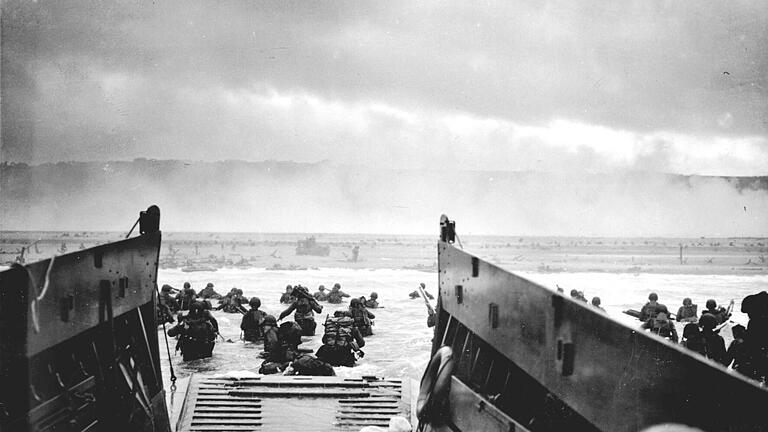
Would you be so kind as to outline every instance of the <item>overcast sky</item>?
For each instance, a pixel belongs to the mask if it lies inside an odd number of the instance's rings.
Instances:
[[[167,2],[37,1],[2,2],[2,160],[35,163],[68,160],[117,160],[143,157],[164,159],[329,161],[389,168],[421,168],[572,171],[642,170],[723,175],[768,175],[768,1],[744,1],[512,2],[333,2],[313,1]]]

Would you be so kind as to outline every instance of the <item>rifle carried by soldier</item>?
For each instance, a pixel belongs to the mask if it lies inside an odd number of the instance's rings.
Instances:
[[[434,327],[436,323],[436,313],[433,307],[429,301],[425,292],[421,284],[418,288],[420,294],[423,299],[428,310],[428,316],[427,323],[428,327]]]

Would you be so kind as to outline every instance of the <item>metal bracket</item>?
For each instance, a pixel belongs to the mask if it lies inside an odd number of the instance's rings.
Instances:
[[[121,298],[125,298],[128,285],[128,277],[125,277],[125,276],[118,279],[118,294],[117,296]]]
[[[60,298],[60,319],[64,322],[68,322],[70,317],[69,312],[74,309],[74,296],[71,294],[69,294],[64,297]]]
[[[492,329],[494,329],[498,328],[499,316],[499,308],[498,304],[494,303],[490,303],[489,306],[489,324]]]
[[[558,339],[557,344],[557,360],[561,365],[561,376],[568,376],[572,375],[574,371],[575,355],[575,346],[573,342],[566,342],[562,339]]]
[[[111,288],[111,282],[108,280],[101,280],[99,286],[99,322],[109,321],[111,322],[113,318],[113,306]]]

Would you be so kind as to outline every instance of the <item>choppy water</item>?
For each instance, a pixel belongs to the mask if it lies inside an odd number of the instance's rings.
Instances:
[[[369,295],[373,291],[377,291],[382,308],[371,311],[376,314],[374,336],[366,338],[365,356],[355,368],[336,367],[339,376],[371,375],[419,379],[428,360],[432,333],[426,325],[426,307],[421,299],[411,300],[407,295],[423,281],[432,294],[436,294],[437,275],[413,270],[322,268],[303,271],[269,271],[261,269],[224,269],[214,272],[184,273],[178,270],[160,270],[158,283],[181,287],[186,280],[198,291],[208,282],[214,283],[217,291],[223,295],[233,287],[241,288],[247,297],[258,296],[262,301],[262,309],[276,316],[286,307],[279,304],[279,298],[287,284],[302,284],[314,292],[320,283],[329,287],[338,281],[344,291],[353,296]],[[732,298],[736,300],[734,321],[746,324],[747,318],[739,312],[741,299],[747,295],[768,289],[768,275],[698,275],[583,273],[558,273],[554,274],[520,273],[525,277],[554,289],[557,284],[569,292],[571,288],[584,291],[587,297],[599,296],[610,317],[636,327],[640,323],[620,311],[630,308],[640,309],[650,291],[657,292],[661,302],[675,312],[685,297],[691,297],[701,310],[709,297],[725,305]],[[214,312],[224,338],[233,342],[218,342],[212,358],[183,363],[180,354],[173,354],[175,340],[170,339],[173,365],[176,375],[182,379],[196,372],[258,371],[261,361],[258,355],[262,346],[240,341],[240,315]],[[318,349],[323,326],[318,325],[318,336],[306,338],[303,347]],[[326,315],[337,309],[346,309],[348,303],[333,305],[325,303],[322,316],[316,318],[319,325]],[[169,394],[171,410],[178,410],[181,395]],[[167,387],[169,374],[168,361],[163,360],[163,373]],[[164,338],[159,330],[161,350],[165,359]]]
[[[247,297],[258,296],[262,302],[261,309],[277,317],[287,306],[279,304],[279,298],[286,285],[302,284],[314,292],[321,283],[329,288],[338,281],[344,291],[352,296],[368,295],[373,291],[378,292],[381,308],[371,310],[376,316],[373,336],[366,338],[365,355],[354,368],[338,367],[335,372],[340,376],[358,376],[367,375],[420,378],[421,372],[428,360],[432,335],[431,329],[426,326],[427,310],[421,299],[411,300],[407,295],[423,281],[434,295],[437,275],[411,270],[360,270],[332,268],[314,270],[277,272],[260,269],[224,269],[214,272],[184,273],[178,270],[161,270],[158,281],[160,285],[167,283],[180,288],[186,280],[198,291],[211,281],[219,293],[223,294],[233,287],[239,287]],[[173,354],[175,340],[170,339],[173,368],[180,379],[178,394],[169,393],[169,406],[172,412],[179,409],[185,383],[183,379],[192,373],[205,372],[257,371],[262,361],[258,356],[263,346],[240,341],[240,329],[241,315],[214,311],[222,336],[233,343],[218,341],[212,358],[184,363],[180,354]],[[316,349],[320,346],[322,323],[326,314],[332,314],[335,309],[347,309],[348,302],[335,305],[323,303],[323,313],[316,317],[318,324],[317,335],[311,338],[305,337],[302,347]],[[169,370],[161,328],[159,336],[163,358],[163,375],[166,387],[169,388]]]
[[[258,296],[262,302],[261,309],[276,317],[288,306],[279,304],[279,298],[287,284],[301,284],[308,287],[313,293],[321,283],[329,288],[338,281],[342,286],[342,290],[353,296],[369,295],[373,291],[379,292],[382,308],[371,310],[375,315],[374,336],[366,338],[365,356],[354,370],[355,374],[395,375],[399,376],[416,374],[427,359],[432,332],[426,326],[426,308],[422,300],[410,300],[408,294],[421,282],[434,287],[436,275],[410,270],[369,270],[327,269],[279,272],[253,269],[246,270],[225,269],[215,272],[184,273],[174,270],[161,270],[159,284],[168,283],[179,288],[188,280],[197,291],[208,282],[214,283],[216,290],[223,294],[233,287],[241,288],[247,297]],[[262,347],[240,342],[240,329],[241,315],[214,311],[222,336],[237,343],[218,343],[214,352],[214,358],[199,365],[189,366],[178,362],[178,375],[197,370],[201,367],[225,371],[230,369],[247,370],[258,370],[261,360],[256,356]],[[336,305],[323,303],[323,313],[316,317],[319,333],[323,332],[321,324],[326,314],[332,314],[334,310],[347,308],[348,302]],[[301,347],[316,348],[320,346],[320,334],[312,338],[306,338]],[[342,374],[349,368],[340,368]]]

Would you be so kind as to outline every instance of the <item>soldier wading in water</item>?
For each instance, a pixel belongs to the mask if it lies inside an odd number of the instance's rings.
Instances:
[[[321,313],[322,308],[312,296],[306,288],[299,285],[293,288],[292,296],[296,298],[293,303],[279,315],[278,322],[295,310],[294,320],[298,323],[302,330],[302,335],[309,336],[314,336],[316,325],[314,318],[314,312]]]
[[[261,300],[257,297],[252,297],[249,302],[251,309],[245,313],[241,321],[241,330],[245,333],[243,338],[245,341],[256,342],[263,339],[262,325],[267,314],[263,311],[259,309],[261,305]]]
[[[167,331],[168,335],[172,337],[178,336],[177,350],[181,350],[184,362],[212,356],[212,352],[218,332],[218,323],[204,308],[202,302],[195,302],[190,305],[188,314],[180,319],[180,323]]]

